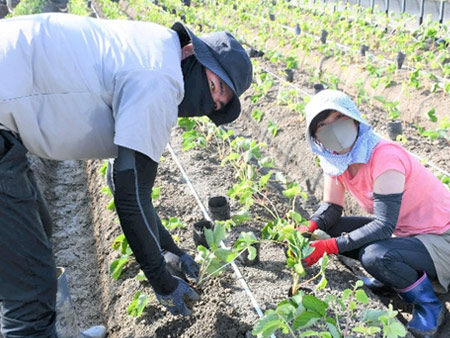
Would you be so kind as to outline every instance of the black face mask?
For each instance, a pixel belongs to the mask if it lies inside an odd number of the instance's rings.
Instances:
[[[208,115],[214,111],[215,104],[211,95],[205,70],[202,64],[197,61],[195,55],[192,55],[182,60],[181,65],[183,74],[185,94],[183,99],[178,108],[178,117],[191,117]]]

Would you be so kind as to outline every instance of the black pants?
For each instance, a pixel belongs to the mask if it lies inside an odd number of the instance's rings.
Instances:
[[[0,131],[0,299],[2,303],[1,312],[1,329],[5,338],[29,337],[55,337],[55,302],[57,285],[55,264],[49,238],[43,225],[47,223],[47,232],[50,231],[49,216],[35,182],[31,174],[26,156],[26,150],[21,143],[8,132]]]
[[[413,284],[420,276],[422,272],[426,272],[430,279],[437,279],[436,269],[429,253],[421,241],[413,237],[395,237],[389,239],[370,243],[357,250],[341,253],[342,255],[359,260],[365,269],[374,277],[387,285],[397,289],[403,289]],[[371,218],[361,217],[341,217],[340,221],[329,231],[329,236],[336,237],[343,233],[347,233],[364,225],[373,220]]]

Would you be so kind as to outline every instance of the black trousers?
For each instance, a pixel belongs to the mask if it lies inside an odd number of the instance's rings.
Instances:
[[[367,272],[380,281],[396,289],[402,289],[410,286],[419,278],[422,272],[426,272],[430,279],[437,279],[436,269],[429,253],[421,241],[413,237],[396,237],[388,239],[372,242],[358,249],[341,253],[342,255],[359,260]],[[330,236],[335,237],[339,236],[344,233],[348,233],[372,221],[372,218],[360,217],[341,217],[338,223],[328,232]]]
[[[30,337],[55,337],[55,304],[57,284],[55,264],[49,237],[51,222],[44,202],[33,178],[26,156],[26,149],[13,135],[5,131],[0,131],[0,289],[1,311],[1,331],[5,338]]]

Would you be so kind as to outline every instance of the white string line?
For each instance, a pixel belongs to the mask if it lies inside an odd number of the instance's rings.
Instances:
[[[205,219],[206,219],[212,223],[214,223],[208,212],[201,201],[195,189],[183,167],[170,144],[168,144],[168,148],[174,160],[181,172],[183,177],[186,181],[203,214]],[[252,304],[260,318],[264,316],[262,311],[257,302],[253,294],[249,288],[244,278],[235,263],[232,260],[231,265],[237,277],[250,299]],[[222,241],[221,240],[220,246],[225,249],[228,249]],[[271,337],[276,338],[272,333]]]
[[[406,149],[405,149],[407,152],[423,163],[424,162],[431,167],[440,172],[446,176],[450,177],[450,173],[427,160],[425,160],[418,155],[415,154]],[[310,97],[313,96],[300,88],[295,85],[288,82],[279,76],[273,73],[265,68],[261,66],[257,66],[272,76],[296,89],[299,92]],[[384,139],[386,139],[385,137],[376,132],[374,133],[378,135],[378,136]]]
[[[419,70],[419,74],[426,75],[430,74],[434,76],[441,82],[445,84],[450,80],[434,74],[435,73]],[[351,47],[342,44],[338,42],[334,42],[336,46],[347,51],[351,50]],[[253,17],[264,22],[270,21],[260,16],[255,15],[250,13],[245,13],[245,14]],[[295,28],[274,22],[277,25],[293,32],[295,32]],[[302,31],[301,35],[302,34],[312,37],[318,40],[321,38],[316,35]],[[381,61],[385,63],[393,64],[396,62],[382,57]],[[405,65],[402,67],[411,71],[415,71],[418,69]],[[376,58],[376,55],[366,51],[366,56],[369,57]]]

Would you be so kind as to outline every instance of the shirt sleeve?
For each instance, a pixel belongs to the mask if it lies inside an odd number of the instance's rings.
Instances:
[[[176,124],[178,113],[178,106],[180,99],[180,91],[179,84],[167,74],[156,71],[139,69],[116,74],[112,106],[115,121],[115,130],[114,143],[119,146],[125,147],[143,153],[158,163],[161,156],[170,139],[171,128]]]
[[[404,150],[400,148],[400,146],[393,144],[385,144],[379,149],[375,152],[371,166],[372,178],[374,182],[379,176],[387,171],[391,170],[395,170],[402,173],[406,176],[410,170],[409,160],[407,155]]]

